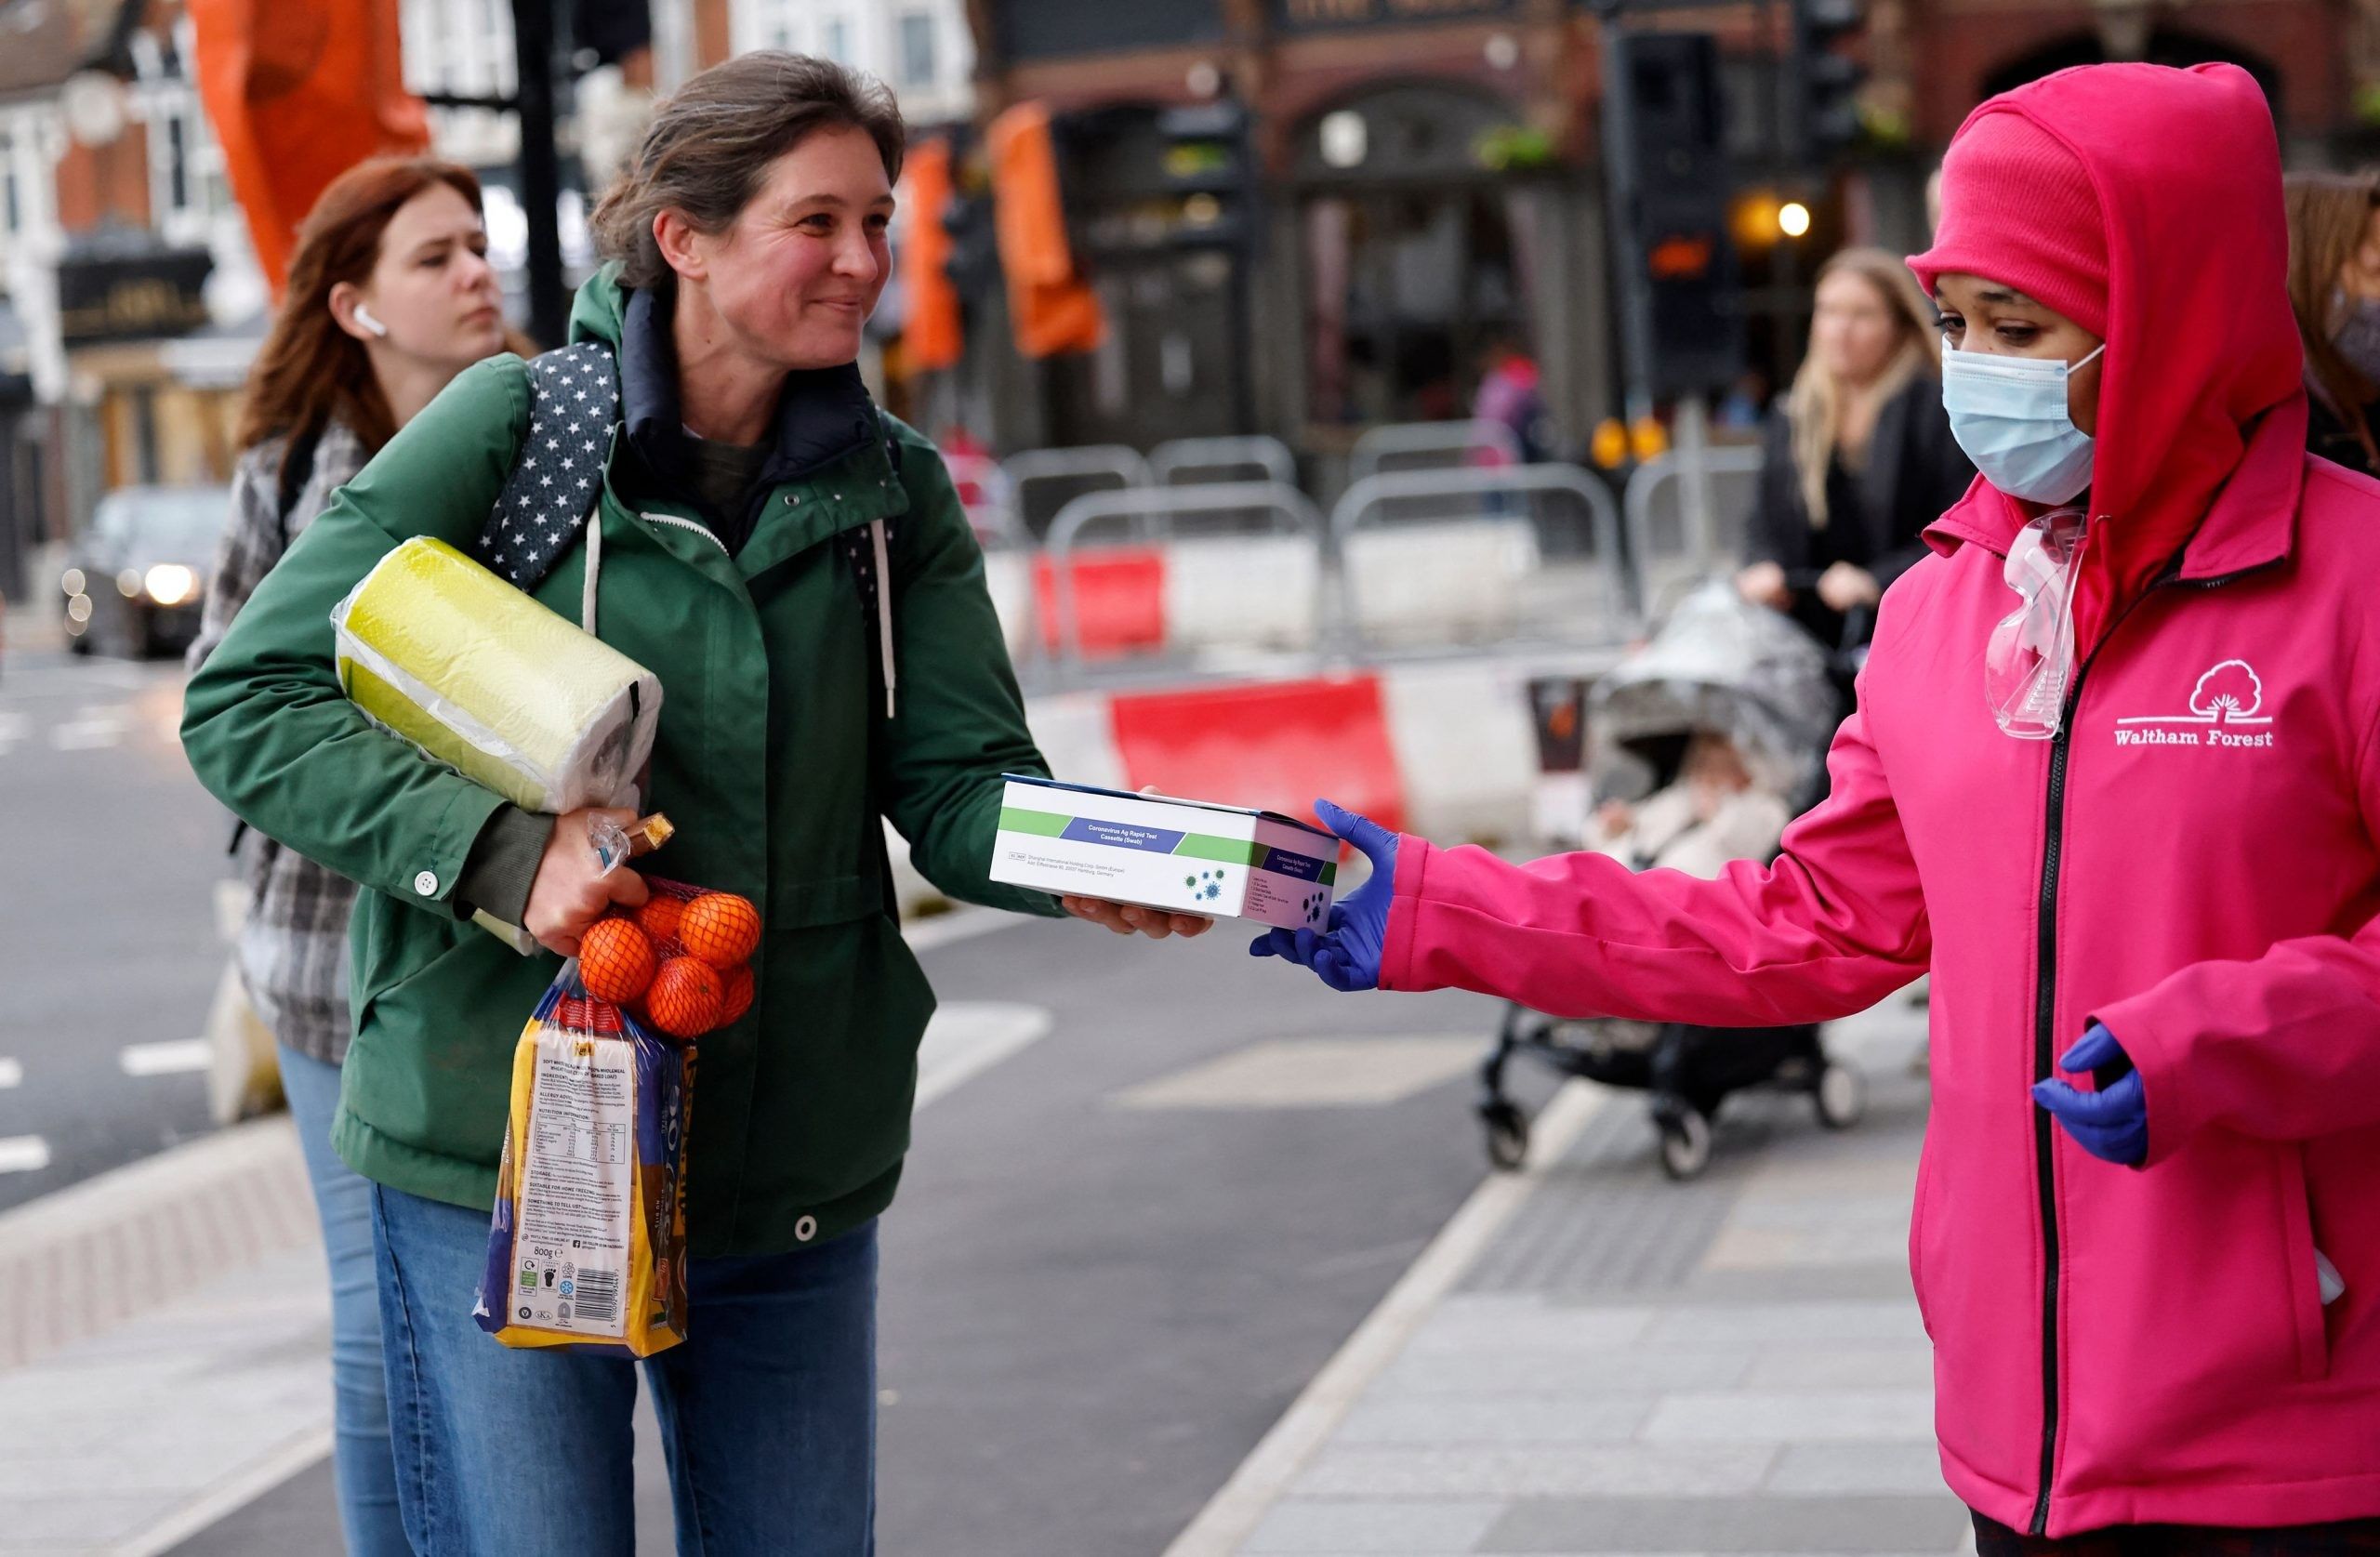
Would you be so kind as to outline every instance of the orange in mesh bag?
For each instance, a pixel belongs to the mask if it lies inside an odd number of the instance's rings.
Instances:
[[[648,876],[649,901],[633,911],[616,911],[596,923],[582,939],[579,962],[589,992],[621,1005],[660,1031],[680,1038],[694,1039],[740,1017],[750,1005],[751,975],[747,961],[758,949],[762,926],[756,907],[744,897]]]

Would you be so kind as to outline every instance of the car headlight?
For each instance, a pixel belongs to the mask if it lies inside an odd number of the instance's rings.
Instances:
[[[86,577],[79,567],[69,567],[61,576],[61,589],[69,597],[86,593]]]
[[[167,563],[155,565],[149,569],[143,580],[147,594],[159,604],[169,607],[178,605],[190,599],[196,591],[196,574],[187,566]]]

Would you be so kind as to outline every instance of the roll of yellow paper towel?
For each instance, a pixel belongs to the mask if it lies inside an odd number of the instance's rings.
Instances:
[[[396,547],[333,612],[338,672],[347,695],[374,720],[524,810],[555,815],[589,805],[636,807],[636,782],[652,749],[663,691],[651,672],[442,541],[416,536]]]

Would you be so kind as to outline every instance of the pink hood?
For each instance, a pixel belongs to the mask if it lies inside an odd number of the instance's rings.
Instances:
[[[1554,1012],[1745,1025],[1824,1020],[1855,1012],[1931,969],[1933,1104],[1909,1240],[1917,1298],[1937,1351],[1938,1441],[1952,1490],[1995,1520],[2056,1536],[2113,1524],[2285,1524],[2380,1513],[2380,485],[2306,455],[2294,335],[2281,287],[2280,178],[2269,114],[2241,72],[2117,66],[2063,73],[1977,111],[2028,113],[2083,159],[2109,219],[2110,288],[2083,671],[2058,742],[2017,742],[1998,731],[1983,698],[1982,652],[1994,622],[2014,607],[2000,557],[2024,511],[1981,482],[1931,533],[1937,550],[1889,591],[1857,713],[1834,743],[1831,798],[1788,831],[1781,857],[1708,882],[1578,854],[1513,867],[1480,851],[1403,841],[1382,984],[1483,989]],[[2136,1171],[2090,1158],[2032,1105],[2027,1089],[2096,1019],[2137,1062],[2149,1103],[2150,1158]],[[2319,1301],[2316,1249],[2345,1275],[2345,1297]]]

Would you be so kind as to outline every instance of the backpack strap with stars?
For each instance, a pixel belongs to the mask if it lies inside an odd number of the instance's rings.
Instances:
[[[611,349],[602,341],[587,340],[536,356],[527,363],[533,394],[528,433],[474,548],[475,559],[524,592],[533,592],[573,545],[601,499],[613,429],[621,417],[621,399],[616,364]]]

